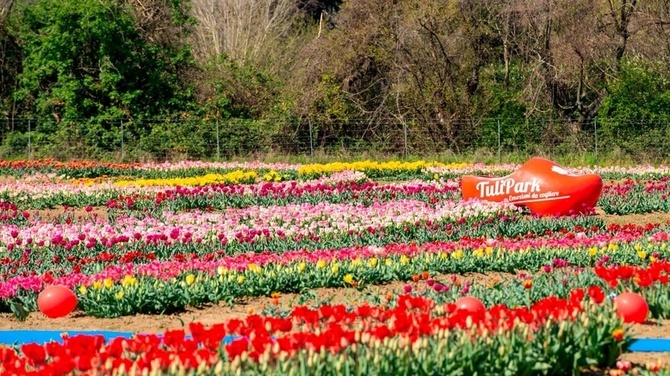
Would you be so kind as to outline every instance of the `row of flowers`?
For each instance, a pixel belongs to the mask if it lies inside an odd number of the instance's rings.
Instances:
[[[419,281],[428,277],[433,273],[444,273],[437,264],[459,264],[445,260],[439,255],[421,260],[409,260],[405,258],[385,258],[381,266],[379,259],[357,260],[350,262],[321,262],[309,266],[304,262],[288,265],[274,265],[264,268],[253,265],[246,271],[231,271],[219,266],[214,273],[192,271],[184,273],[175,273],[175,277],[168,279],[142,276],[136,277],[127,274],[116,282],[110,277],[96,281],[89,285],[81,284],[77,290],[80,295],[81,308],[88,314],[103,317],[110,317],[140,313],[153,313],[170,312],[192,306],[223,301],[233,302],[236,298],[249,296],[270,295],[282,292],[298,292],[323,287],[363,286],[369,283],[383,283],[395,280]],[[532,265],[543,264],[538,275],[521,274],[513,281],[495,280],[479,285],[470,283],[462,277],[451,276],[453,284],[433,282],[428,284],[430,292],[447,297],[456,297],[468,294],[477,296],[490,305],[501,303],[516,305],[526,305],[549,295],[562,295],[572,288],[598,285],[613,292],[625,288],[639,289],[647,298],[655,318],[667,318],[669,314],[668,292],[666,286],[670,269],[666,262],[653,262],[648,267],[609,266],[604,270],[615,275],[603,276],[589,268],[572,267],[569,260],[556,258],[552,260],[539,260]],[[406,285],[405,292],[411,291],[411,285]]]
[[[156,313],[181,309],[185,307],[224,300],[232,303],[236,298],[263,295],[269,296],[272,292],[295,292],[324,287],[360,286],[398,281],[411,281],[421,274],[508,272],[516,270],[542,270],[547,272],[569,266],[605,266],[613,263],[625,265],[666,265],[657,263],[670,257],[667,233],[657,233],[651,239],[629,244],[607,243],[604,237],[592,240],[586,237],[572,242],[556,239],[549,245],[542,239],[521,241],[517,244],[501,241],[483,241],[479,240],[417,245],[396,244],[382,248],[370,247],[343,249],[338,251],[290,252],[280,256],[273,254],[245,255],[215,259],[218,254],[179,261],[153,261],[146,264],[127,263],[109,266],[92,274],[76,272],[61,276],[54,275],[51,271],[40,274],[21,276],[7,275],[6,281],[0,283],[0,295],[5,301],[5,311],[13,299],[34,310],[36,294],[48,284],[60,284],[78,290],[87,313],[99,316],[115,316],[141,312]],[[667,270],[653,269],[649,278],[641,274],[634,282],[641,287],[647,287],[655,281],[665,283]],[[589,270],[592,279],[601,274],[603,282],[610,286],[611,279],[596,269],[596,274]],[[559,282],[553,288],[565,288]]]
[[[462,224],[484,219],[493,222],[493,218],[503,217],[507,220],[518,217],[519,210],[510,204],[481,201],[444,201],[433,205],[417,200],[398,200],[368,205],[319,203],[314,205],[305,203],[263,207],[253,206],[239,209],[231,208],[221,212],[208,212],[196,211],[176,213],[165,211],[157,217],[128,214],[112,215],[107,219],[102,218],[78,220],[66,219],[64,223],[49,222],[30,217],[24,225],[6,223],[0,224],[0,243],[7,247],[35,243],[37,247],[48,246],[53,243],[66,245],[107,243],[111,238],[121,242],[136,241],[169,243],[188,242],[218,244],[236,239],[249,241],[258,237],[287,239],[372,232],[394,227],[410,230],[421,225]]]
[[[208,207],[222,209],[228,207],[241,207],[254,205],[265,206],[273,204],[281,204],[325,201],[333,203],[354,202],[416,198],[427,201],[434,201],[460,197],[459,182],[454,180],[444,181],[412,181],[390,184],[382,184],[370,181],[358,172],[343,172],[313,180],[305,181],[267,182],[241,185],[213,183],[205,186],[151,186],[139,187],[131,186],[117,187],[110,182],[93,184],[62,181],[44,181],[30,182],[20,181],[0,183],[0,198],[8,202],[19,203],[23,209],[36,209],[66,205],[72,207],[101,206],[107,204],[111,201],[122,202],[132,199],[135,209],[152,208],[164,203],[163,207],[173,210]]]
[[[269,174],[282,176],[286,175],[292,178],[299,176],[306,178],[314,178],[342,171],[360,171],[373,178],[386,177],[403,178],[421,176],[423,168],[437,166],[455,171],[470,164],[460,163],[445,164],[437,162],[417,161],[413,162],[395,161],[384,162],[368,161],[345,163],[311,164],[305,165],[271,164],[259,162],[188,162],[157,164],[129,164],[125,165],[100,162],[70,162],[62,163],[51,160],[43,161],[3,161],[0,165],[0,174],[7,175],[22,176],[33,172],[48,173],[55,173],[70,178],[94,178],[102,176],[131,176],[148,179],[186,178],[210,173],[215,174],[222,174],[235,170],[252,170],[259,175]]]
[[[172,163],[119,164],[102,162],[82,161],[60,162],[53,160],[34,160],[32,161],[0,161],[0,175],[22,176],[36,172],[45,173],[53,173],[71,178],[94,178],[104,176],[129,176],[150,179],[185,178],[209,173],[222,174],[235,170],[254,170],[261,176],[272,171],[279,175],[298,176],[312,178],[343,171],[360,171],[372,178],[387,178],[400,179],[421,177],[430,179],[435,175],[451,178],[466,174],[507,175],[521,166],[516,164],[486,165],[479,163],[451,163],[447,164],[434,161],[397,161],[379,162],[375,161],[341,162],[322,164],[295,164],[252,162],[215,162],[187,161]],[[670,167],[663,165],[659,166],[642,165],[629,167],[612,166],[606,167],[602,166],[566,168],[571,173],[596,173],[607,179],[639,178],[656,179],[670,174]]]
[[[388,227],[383,229],[367,228],[362,231],[322,237],[315,236],[287,238],[265,230],[243,231],[228,239],[223,233],[211,232],[205,237],[179,226],[171,227],[165,232],[147,234],[134,227],[123,228],[89,222],[88,227],[77,224],[57,224],[41,223],[44,227],[32,226],[37,231],[34,238],[19,227],[4,228],[11,242],[0,249],[0,278],[6,280],[14,276],[41,273],[48,270],[55,275],[96,272],[107,266],[122,263],[142,263],[165,260],[181,262],[191,260],[211,261],[225,259],[233,264],[245,259],[250,252],[257,259],[294,260],[298,258],[312,259],[322,254],[337,258],[352,252],[357,255],[384,254],[383,249],[404,249],[393,244],[428,244],[420,247],[422,252],[430,252],[432,242],[445,242],[444,250],[453,249],[452,244],[464,248],[484,243],[484,239],[496,239],[486,246],[501,246],[515,251],[521,243],[523,248],[539,247],[592,246],[613,243],[627,243],[660,233],[655,237],[661,240],[665,230],[654,225],[604,229],[600,221],[591,217],[570,218],[557,220],[539,219],[519,219],[508,217],[504,226],[491,218],[478,220],[441,223],[422,222],[412,225]],[[509,241],[522,237],[529,242]],[[231,255],[244,255],[239,258],[223,258]]]
[[[237,170],[223,174],[216,174],[212,173],[201,176],[186,177],[182,178],[158,179],[145,179],[123,180],[117,180],[112,184],[116,186],[134,186],[138,187],[153,186],[202,186],[214,184],[248,184],[255,183],[259,178],[258,172],[251,170],[247,171],[241,170]],[[275,175],[269,175],[268,179],[276,179]]]
[[[163,335],[139,334],[129,339],[119,338],[105,344],[101,336],[77,336],[64,339],[63,343],[21,345],[20,352],[7,348],[0,349],[0,369],[5,373],[64,374],[95,373],[115,374],[159,372],[165,374],[285,374],[292,370],[293,374],[420,374],[427,370],[441,374],[528,374],[540,372],[551,375],[575,374],[590,366],[613,366],[618,356],[628,348],[632,339],[610,304],[589,296],[581,289],[570,292],[568,298],[546,297],[528,307],[511,308],[498,304],[483,312],[472,312],[460,309],[453,303],[439,304],[429,298],[400,295],[390,307],[363,305],[354,307],[324,305],[318,308],[297,307],[284,317],[250,316],[244,319],[234,319],[209,327],[196,323],[189,324],[190,337],[183,329],[166,331]],[[235,336],[226,344],[220,344],[227,336]]]
[[[197,307],[203,304],[225,301],[231,304],[238,298],[252,296],[267,296],[282,292],[299,292],[322,287],[332,287],[363,286],[368,283],[380,283],[401,279],[413,281],[418,276],[430,276],[432,272],[420,271],[416,265],[404,266],[402,257],[396,261],[392,259],[382,267],[376,267],[373,258],[357,265],[350,263],[330,263],[323,266],[319,265],[309,270],[301,263],[284,267],[278,266],[268,270],[256,267],[248,271],[228,271],[224,268],[217,268],[216,274],[192,272],[183,273],[172,279],[164,280],[151,277],[134,277],[127,275],[116,284],[109,279],[94,282],[90,286],[81,285],[77,290],[80,300],[80,308],[89,315],[100,317],[112,317],[142,313],[159,313],[179,311],[189,306]],[[480,297],[485,303],[494,304],[527,305],[549,295],[563,295],[571,288],[584,287],[596,284],[612,292],[626,288],[636,288],[647,298],[653,318],[670,318],[670,293],[667,287],[669,269],[666,263],[653,264],[648,268],[637,268],[628,279],[621,275],[614,279],[599,278],[591,269],[572,269],[565,271],[560,267],[551,267],[552,271],[537,276],[523,275],[514,283],[501,283],[490,286],[466,284],[450,289],[448,284],[432,285],[433,296],[443,294],[448,298],[470,294]],[[427,259],[423,264],[430,268],[440,261]],[[569,265],[567,260],[555,259],[542,266],[551,265],[555,261]]]
[[[57,179],[9,181],[0,183],[0,200],[17,204],[23,210],[50,208],[64,206],[81,208],[100,206],[121,209],[161,211],[165,210],[176,211],[192,209],[222,210],[233,208],[327,202],[334,204],[344,203],[370,205],[375,202],[383,202],[414,199],[433,204],[446,200],[459,200],[461,196],[459,179],[413,180],[388,184],[372,182],[361,172],[346,171],[312,180],[292,180],[276,182],[272,176],[258,177],[256,173],[238,170],[223,175],[213,174],[188,178],[93,182],[89,180],[70,181]],[[657,211],[670,212],[668,177],[657,180],[627,181],[605,184],[598,204],[607,214],[618,214],[643,213]]]
[[[598,204],[608,214],[624,215],[634,213],[665,212],[670,212],[670,184],[670,176],[666,176],[660,179],[648,181],[644,180],[641,181],[628,179],[622,182],[610,185],[605,185],[603,189],[603,194]]]
[[[283,205],[294,203],[316,203],[320,202],[339,203],[343,202],[368,204],[374,202],[407,199],[415,199],[430,203],[437,203],[444,200],[457,200],[461,199],[460,181],[455,179],[429,181],[413,180],[388,184],[382,184],[375,182],[341,182],[337,185],[321,184],[306,184],[301,187],[295,181],[283,183],[268,183],[242,186],[214,185],[193,188],[181,187],[171,190],[166,190],[149,195],[134,194],[133,201],[137,210],[147,208],[156,210],[163,208],[170,210],[205,209],[223,210],[229,207],[240,207],[252,205],[266,206],[274,204]],[[624,215],[633,213],[670,212],[670,178],[665,177],[657,180],[627,180],[604,185],[601,197],[596,205],[602,208],[606,214]],[[123,197],[115,201],[123,201]]]

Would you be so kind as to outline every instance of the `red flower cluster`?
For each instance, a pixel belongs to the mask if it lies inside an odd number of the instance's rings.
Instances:
[[[0,204],[0,222],[11,221],[16,218],[20,215],[16,204],[11,202],[1,201]],[[25,219],[29,215],[26,211],[25,214],[22,213]],[[14,237],[14,234],[11,235]]]
[[[548,320],[573,320],[583,309],[583,303],[586,293],[583,289],[573,290],[567,299],[551,297],[540,300],[531,307],[509,308],[503,305],[497,305],[478,315],[459,309],[452,303],[439,307],[430,298],[405,295],[398,296],[397,306],[390,308],[362,305],[350,310],[344,305],[325,305],[315,309],[296,307],[287,318],[252,315],[243,320],[234,319],[207,328],[199,322],[189,324],[190,338],[183,329],[167,331],[162,337],[152,334],[139,334],[130,339],[116,338],[106,345],[102,336],[76,336],[64,339],[64,343],[28,344],[21,346],[22,355],[9,348],[0,348],[0,375],[60,375],[75,372],[95,372],[110,373],[116,370],[166,370],[176,363],[187,370],[196,368],[204,364],[211,368],[220,361],[233,360],[244,355],[251,360],[272,359],[280,355],[291,356],[304,349],[325,350],[334,354],[354,343],[363,344],[395,337],[405,338],[411,343],[422,337],[435,335],[444,330],[456,330],[474,327],[481,332],[495,333],[498,329],[509,330],[522,323],[532,330],[539,328]],[[602,302],[605,294],[597,286],[588,289],[589,296],[597,303]],[[221,342],[228,334],[239,337],[221,348]]]
[[[625,265],[605,267],[607,266],[599,266],[595,267],[595,273],[612,287],[616,287],[620,281],[626,281],[631,280],[641,287],[647,287],[656,282],[663,284],[667,284],[669,279],[670,271],[670,262],[666,261],[651,262],[647,267],[640,267]]]

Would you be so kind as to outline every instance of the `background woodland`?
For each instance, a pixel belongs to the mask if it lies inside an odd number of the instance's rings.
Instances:
[[[112,158],[122,149],[124,159],[209,158],[255,152],[303,153],[316,148],[332,151],[361,148],[391,153],[419,153],[429,150],[463,153],[499,145],[523,152],[541,151],[548,143],[562,153],[589,149],[592,137],[605,148],[636,156],[667,157],[670,153],[665,141],[670,135],[670,0],[463,0],[459,1],[391,0],[0,0],[0,156],[23,156],[28,146],[33,156]]]

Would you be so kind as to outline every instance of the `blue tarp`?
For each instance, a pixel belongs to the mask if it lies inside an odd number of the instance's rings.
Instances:
[[[628,352],[670,352],[670,338],[645,338],[641,339],[636,339],[630,347]]]
[[[112,331],[59,331],[37,330],[0,330],[0,344],[11,345],[29,343],[45,343],[53,341],[56,342],[62,342],[61,334],[65,333],[70,337],[78,335],[102,335],[106,341],[119,337],[130,338],[134,333],[130,332]],[[237,336],[227,336],[223,339],[223,343],[231,343]]]
[[[0,344],[9,345],[18,345],[26,343],[46,343],[51,341],[62,342],[61,334],[66,333],[70,337],[78,335],[102,335],[108,341],[114,338],[121,337],[128,338],[132,336],[133,332],[109,331],[57,331],[35,330],[0,330]],[[642,338],[634,341],[629,350],[631,352],[670,352],[670,338]],[[232,336],[226,336],[222,342],[229,343],[240,337]]]

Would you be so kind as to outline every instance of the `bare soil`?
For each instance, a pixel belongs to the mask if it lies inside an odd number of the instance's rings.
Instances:
[[[648,223],[656,223],[665,224],[670,221],[670,213],[656,212],[640,214],[616,215],[609,214],[605,214],[601,209],[596,209],[597,215],[603,218],[606,222],[611,223],[622,225],[630,223],[640,225],[644,225]]]
[[[408,284],[414,288],[425,285],[424,281],[415,282],[394,282],[386,285],[370,286],[360,290],[355,288],[326,288],[314,289],[308,294],[282,294],[276,299],[269,297],[257,297],[238,300],[232,307],[224,303],[208,305],[198,308],[189,307],[184,312],[167,315],[138,315],[115,318],[94,318],[76,310],[66,318],[51,319],[38,312],[31,313],[25,321],[21,322],[11,314],[6,313],[0,314],[0,330],[16,329],[55,330],[104,330],[138,332],[161,332],[168,329],[181,328],[195,321],[208,325],[234,318],[241,318],[254,313],[262,314],[265,309],[273,308],[290,309],[300,305],[317,306],[324,304],[338,304],[353,305],[376,301],[384,303],[389,294],[394,295],[402,293],[404,286]],[[515,275],[504,273],[470,273],[465,275],[457,275],[449,274],[434,276],[439,281],[450,281],[453,276],[457,278],[456,285],[469,281],[473,283],[489,285],[514,278]],[[650,320],[642,324],[635,324],[632,328],[633,337],[648,338],[670,338],[670,320]]]

